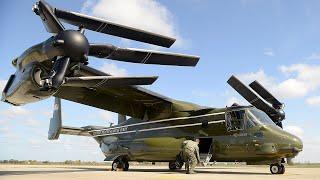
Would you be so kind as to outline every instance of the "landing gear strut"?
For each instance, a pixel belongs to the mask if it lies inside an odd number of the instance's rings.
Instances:
[[[277,164],[279,163],[275,164],[271,164],[270,167],[270,172],[273,174],[284,174],[285,172],[285,168],[283,164]]]
[[[170,162],[169,163],[169,169],[172,170],[181,169],[184,163],[182,162],[172,161]]]
[[[178,155],[177,156],[175,161],[170,161],[169,164],[169,169],[172,170],[181,169],[184,163],[182,157],[182,155],[180,154]]]
[[[127,159],[125,158],[118,157],[118,158],[113,161],[112,166],[112,171],[128,171],[129,169],[129,163]]]

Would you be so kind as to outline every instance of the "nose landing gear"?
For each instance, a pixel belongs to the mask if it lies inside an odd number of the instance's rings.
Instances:
[[[277,164],[279,163],[275,164],[271,164],[270,167],[270,172],[273,174],[284,174],[285,172],[285,166],[282,164]]]
[[[129,163],[127,159],[125,158],[118,157],[118,158],[113,161],[112,166],[112,171],[128,171],[129,169]]]

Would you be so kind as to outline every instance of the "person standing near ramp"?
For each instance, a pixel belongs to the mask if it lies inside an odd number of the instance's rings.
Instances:
[[[198,145],[199,143],[199,139],[196,139],[192,140],[185,140],[182,144],[182,151],[185,163],[186,174],[195,174],[194,169],[197,164],[200,163],[199,149]]]

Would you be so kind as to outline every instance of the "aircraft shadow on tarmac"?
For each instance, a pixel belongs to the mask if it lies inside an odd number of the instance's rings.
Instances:
[[[106,169],[98,168],[69,168],[67,169],[57,169],[47,170],[43,170],[37,169],[39,170],[34,169],[36,170],[17,171],[0,171],[0,176],[16,175],[20,175],[37,174],[43,174],[60,173],[68,173],[77,172],[81,172],[88,171],[86,172],[93,171],[106,171]]]
[[[196,168],[195,172],[198,174],[237,174],[242,175],[240,174],[247,175],[270,175],[270,173],[266,173],[252,172],[234,172],[226,170],[224,171],[221,170],[217,171],[212,171],[200,169],[198,171]],[[185,174],[185,172],[184,170],[172,171],[165,169],[131,169],[128,171],[135,172],[155,172],[171,174],[180,173]],[[226,168],[212,168],[212,170],[223,169],[228,169]],[[207,169],[209,169],[208,167]]]
[[[20,175],[37,174],[44,174],[59,173],[63,173],[84,172],[105,171],[107,172],[111,170],[100,168],[69,168],[67,169],[62,169],[42,170],[38,169],[38,170],[17,171],[0,171],[0,176]],[[234,172],[225,170],[229,168],[212,168],[212,169],[211,171],[207,170],[202,169],[194,170],[199,174],[230,174],[249,175],[270,175],[270,173],[249,172]],[[172,171],[165,169],[130,169],[129,172],[142,172],[140,173],[147,172],[156,172],[168,174],[174,174],[178,173],[183,174],[186,172],[184,170]],[[213,170],[216,170],[221,169],[217,171],[212,171]],[[208,169],[210,168],[205,168]]]

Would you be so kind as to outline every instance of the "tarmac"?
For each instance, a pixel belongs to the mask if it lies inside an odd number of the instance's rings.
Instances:
[[[89,179],[97,180],[101,179],[108,180],[166,180],[168,179],[173,180],[186,180],[190,179],[203,180],[213,179],[226,180],[245,180],[252,179],[257,180],[261,179],[265,180],[272,179],[279,179],[283,180],[288,179],[293,180],[297,179],[310,180],[320,180],[320,168],[300,167],[294,167],[287,166],[286,171],[284,175],[272,175],[269,170],[269,166],[238,166],[234,167],[230,166],[220,166],[200,167],[196,169],[196,174],[187,175],[183,170],[175,171],[171,171],[165,166],[131,166],[128,172],[122,171],[112,171],[105,166],[67,166],[45,165],[0,165],[0,180],[18,180],[22,179],[25,180],[44,180],[57,179],[61,180],[68,179]]]

